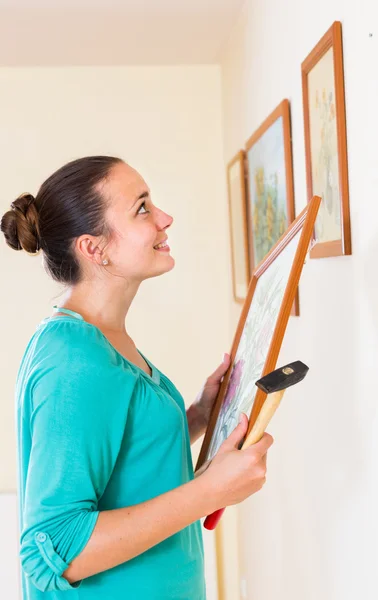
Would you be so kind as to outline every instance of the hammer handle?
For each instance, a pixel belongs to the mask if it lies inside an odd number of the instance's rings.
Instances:
[[[268,395],[262,407],[254,425],[250,433],[247,437],[242,447],[242,450],[258,442],[262,437],[269,423],[280,403],[284,394],[285,390],[282,390]],[[207,517],[204,522],[204,527],[209,530],[215,529],[225,509],[224,508],[216,511]]]
[[[242,449],[245,449],[259,441],[262,437],[269,423],[276,411],[280,403],[285,392],[285,389],[268,395],[262,407],[254,425],[251,431],[243,444]]]

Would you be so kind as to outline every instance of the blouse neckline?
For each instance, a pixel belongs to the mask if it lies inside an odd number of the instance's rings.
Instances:
[[[56,313],[59,312],[65,315],[57,318],[55,317],[49,317],[44,321],[52,321],[66,318],[71,319],[73,318],[95,328],[101,335],[107,344],[128,364],[139,371],[146,377],[154,382],[158,385],[160,384],[160,375],[157,369],[142,353],[137,347],[137,351],[151,369],[151,375],[149,374],[136,364],[129,360],[114,347],[102,331],[95,325],[86,321],[85,320],[82,315],[72,310],[54,305],[52,310]]]

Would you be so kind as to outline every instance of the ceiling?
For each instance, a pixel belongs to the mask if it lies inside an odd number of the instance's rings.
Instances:
[[[43,0],[0,0],[0,66],[108,65],[205,64],[218,62],[220,51],[227,38],[244,0]]]

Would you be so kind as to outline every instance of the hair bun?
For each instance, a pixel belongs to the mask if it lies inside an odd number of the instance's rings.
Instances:
[[[25,216],[28,209],[31,204],[35,202],[35,199],[33,195],[29,193],[22,193],[16,200],[12,202],[11,207],[12,210],[20,210],[24,215]]]
[[[40,236],[38,220],[38,212],[35,205],[35,199],[33,195],[28,193],[24,193],[12,202],[10,211],[6,212],[1,220],[0,229],[4,234],[7,244],[12,248],[16,250],[24,250],[29,253],[34,254],[40,250]]]

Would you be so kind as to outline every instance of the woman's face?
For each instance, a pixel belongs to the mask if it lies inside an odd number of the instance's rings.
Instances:
[[[173,218],[155,206],[152,202],[149,189],[142,177],[132,168],[124,163],[120,163],[113,168],[101,191],[110,201],[105,215],[112,232],[111,238],[104,250],[104,256],[109,259],[109,272],[139,281],[159,275],[171,270],[175,264],[167,244],[167,230],[173,222]],[[163,243],[166,247],[156,247]]]

